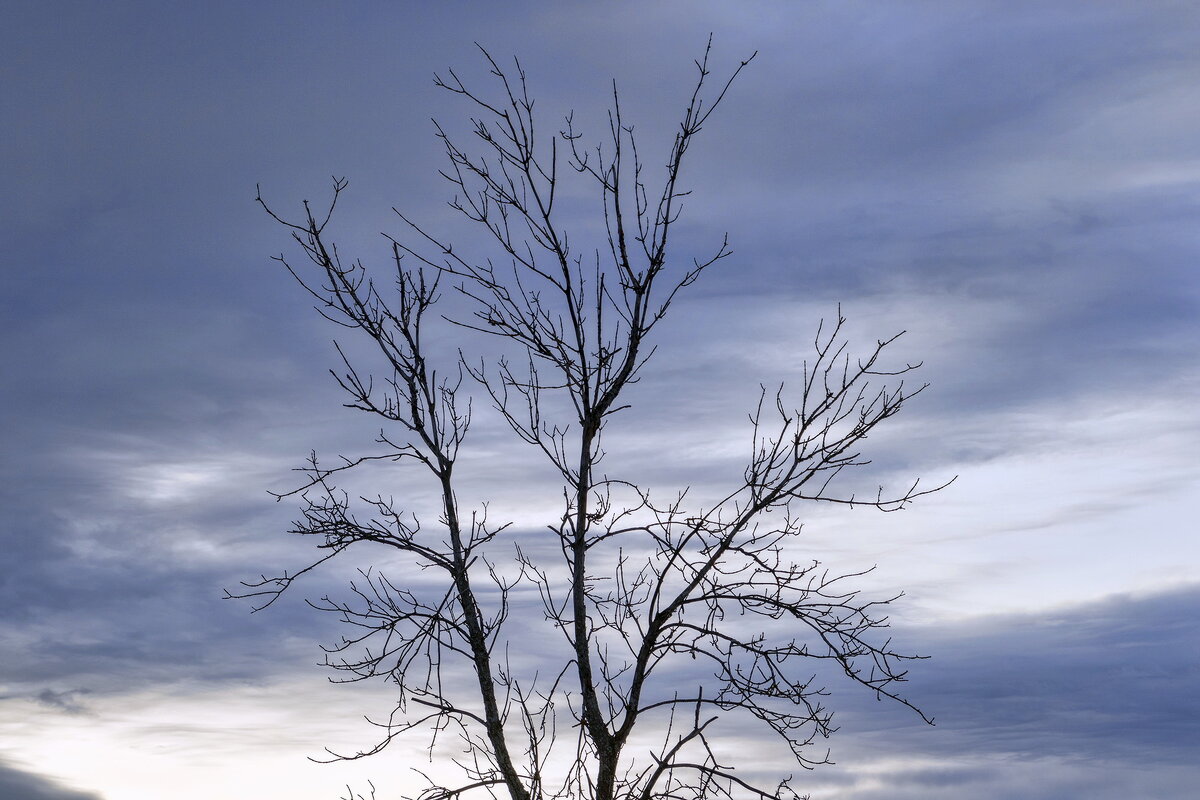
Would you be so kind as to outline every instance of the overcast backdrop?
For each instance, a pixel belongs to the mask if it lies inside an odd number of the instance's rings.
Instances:
[[[481,83],[487,75],[473,41],[522,60],[548,131],[573,107],[584,130],[598,131],[614,77],[653,166],[666,151],[709,32],[719,74],[759,51],[693,149],[684,180],[693,191],[677,233],[678,255],[703,254],[728,230],[733,252],[675,307],[625,429],[614,429],[610,456],[652,486],[718,488],[746,451],[745,415],[762,383],[793,380],[819,319],[841,308],[860,347],[905,328],[897,359],[923,362],[930,388],[874,445],[879,473],[959,481],[903,514],[814,510],[799,554],[850,570],[878,564],[872,587],[907,591],[894,616],[897,642],[933,658],[915,665],[909,695],[939,722],[935,728],[852,691],[834,692],[842,730],[827,743],[837,763],[797,780],[816,799],[1193,798],[1200,775],[1200,548],[1197,544],[1200,358],[1200,9],[1192,2],[809,2],[403,3],[209,2],[6,3],[0,42],[3,192],[0,196],[3,445],[0,462],[0,796],[21,800],[322,799],[372,778],[385,799],[413,790],[420,753],[402,748],[354,765],[312,765],[324,746],[361,747],[374,741],[360,715],[388,707],[387,687],[328,687],[316,645],[332,632],[296,599],[258,615],[221,598],[221,589],[267,569],[302,563],[306,545],[283,535],[295,508],[270,500],[309,451],[362,453],[373,427],[346,410],[327,375],[334,333],[271,257],[288,247],[285,233],[254,205],[255,185],[284,213],[327,197],[331,175],[351,180],[333,228],[345,251],[380,265],[388,253],[380,232],[401,233],[392,205],[436,230],[454,231],[430,117],[460,128],[467,109],[431,81],[449,66]],[[554,502],[483,422],[475,474],[505,516],[534,531]],[[594,224],[596,207],[580,194],[577,210]],[[331,575],[314,581],[312,596],[338,584]]]

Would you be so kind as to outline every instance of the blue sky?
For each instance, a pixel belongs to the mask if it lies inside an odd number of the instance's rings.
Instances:
[[[410,790],[419,746],[351,765],[311,765],[305,757],[371,741],[361,715],[389,706],[387,687],[329,687],[316,663],[332,629],[295,599],[260,615],[220,598],[223,586],[306,556],[283,532],[295,510],[270,498],[309,451],[354,453],[369,443],[373,424],[346,412],[329,378],[332,333],[271,257],[288,241],[254,204],[255,184],[281,209],[326,197],[331,174],[351,179],[335,226],[345,248],[379,264],[388,254],[379,233],[401,231],[391,208],[453,234],[430,117],[461,127],[466,109],[431,83],[447,66],[480,80],[486,75],[472,43],[522,59],[548,128],[573,107],[584,127],[599,125],[613,78],[648,153],[665,152],[709,32],[718,70],[759,51],[697,143],[685,176],[693,191],[677,236],[680,257],[708,251],[727,230],[734,252],[676,305],[624,428],[612,431],[610,458],[652,486],[714,493],[738,470],[756,387],[794,379],[818,320],[841,304],[856,342],[907,330],[898,357],[921,361],[931,388],[872,445],[877,476],[960,477],[950,489],[898,515],[812,508],[799,553],[849,570],[877,564],[869,588],[907,591],[894,613],[897,640],[933,658],[914,666],[910,694],[939,723],[933,728],[850,691],[834,691],[842,728],[828,743],[837,764],[804,776],[813,798],[1190,798],[1200,777],[1200,550],[1196,537],[1200,307],[1200,13],[1192,3],[959,2],[865,3],[43,3],[8,9],[3,44],[0,332],[6,361],[0,531],[0,796],[51,800],[249,797],[328,798],[371,777],[385,798]],[[535,531],[557,501],[500,431],[480,424],[471,489],[495,498],[494,512]],[[310,596],[338,587],[342,575],[316,578]],[[595,218],[579,194],[581,225]]]

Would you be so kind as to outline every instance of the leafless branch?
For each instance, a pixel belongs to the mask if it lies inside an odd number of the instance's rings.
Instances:
[[[431,780],[419,800],[451,800],[477,791],[518,800],[589,797],[597,800],[795,799],[789,780],[760,787],[720,761],[713,746],[731,720],[755,725],[787,746],[802,769],[829,761],[813,744],[835,731],[815,666],[828,663],[853,684],[917,710],[899,691],[914,656],[894,648],[886,634],[890,598],[868,599],[851,586],[865,572],[834,572],[813,560],[795,560],[803,504],[815,502],[897,511],[948,484],[859,494],[844,489],[846,474],[871,462],[862,454],[865,440],[926,387],[904,383],[919,364],[887,365],[892,336],[852,358],[841,312],[817,329],[812,352],[793,384],[762,390],[750,420],[750,452],[741,481],[707,509],[689,509],[686,490],[665,504],[630,480],[601,473],[604,434],[656,350],[651,335],[682,291],[732,251],[723,235],[706,258],[680,264],[669,247],[687,195],[682,169],[695,139],[753,55],[712,88],[708,41],[659,182],[651,185],[616,85],[602,141],[590,143],[572,117],[546,136],[520,64],[503,65],[481,47],[491,84],[485,92],[451,70],[436,84],[464,101],[473,112],[469,147],[435,122],[455,211],[485,231],[500,258],[478,260],[399,211],[408,234],[389,239],[391,281],[385,286],[359,261],[343,260],[326,231],[347,181],[335,178],[329,206],[291,220],[257,198],[270,217],[287,229],[311,265],[278,259],[313,300],[321,315],[373,345],[375,372],[357,364],[339,344],[334,379],[352,408],[380,419],[380,451],[323,465],[311,454],[298,487],[275,496],[299,499],[302,513],[291,532],[316,538],[321,557],[296,571],[245,583],[237,595],[268,607],[300,577],[349,550],[390,548],[404,576],[363,568],[345,600],[323,597],[309,605],[340,618],[348,632],[325,652],[338,682],[385,678],[399,693],[374,745],[338,759],[369,757],[413,729],[431,731],[430,756],[442,736],[453,736],[464,781],[450,787]],[[472,425],[471,385],[479,387],[519,441],[536,449],[560,477],[561,512],[542,535],[554,542],[550,557],[514,543],[514,570],[497,560],[505,525],[459,507],[455,467]],[[388,495],[351,497],[333,484],[344,474],[384,463],[417,466],[441,497],[437,525],[425,525]],[[538,658],[532,675],[510,661],[510,621],[516,591],[537,597],[543,620],[566,649],[564,659]],[[513,353],[490,362],[465,355],[439,369],[431,358],[426,329],[446,322],[465,336],[494,336]],[[605,225],[600,243],[589,250],[568,231],[558,199],[573,176],[593,187]],[[443,286],[457,294],[469,311],[431,314]],[[662,733],[657,747],[634,746],[634,731]]]

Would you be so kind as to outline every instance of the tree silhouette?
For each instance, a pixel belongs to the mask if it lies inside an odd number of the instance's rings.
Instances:
[[[805,769],[828,759],[810,746],[834,730],[812,665],[823,661],[876,695],[910,705],[897,691],[909,660],[883,633],[889,599],[864,599],[851,585],[863,573],[839,574],[794,555],[802,501],[898,510],[930,491],[914,484],[865,498],[841,491],[843,472],[866,463],[859,445],[925,386],[906,387],[903,376],[916,367],[884,368],[883,357],[894,338],[878,342],[858,359],[849,355],[841,317],[819,327],[794,391],[763,392],[751,416],[751,452],[741,479],[719,500],[695,509],[682,493],[664,502],[636,483],[599,470],[604,434],[628,405],[627,389],[645,373],[654,353],[652,335],[678,294],[731,252],[724,238],[706,259],[679,265],[668,250],[685,192],[680,175],[691,145],[752,55],[713,88],[709,65],[710,41],[670,150],[661,184],[652,189],[615,85],[603,143],[589,146],[570,114],[555,136],[542,136],[520,62],[504,68],[481,48],[493,81],[491,94],[477,92],[452,71],[435,83],[472,106],[474,151],[438,126],[455,210],[490,236],[497,257],[474,261],[426,227],[401,215],[409,234],[391,241],[392,275],[378,283],[360,261],[345,261],[324,233],[347,181],[335,180],[329,207],[289,220],[258,199],[269,215],[289,229],[311,264],[280,259],[326,317],[371,344],[377,361],[371,372],[338,347],[342,365],[332,373],[353,407],[383,420],[378,452],[327,466],[311,456],[300,487],[279,497],[299,497],[302,512],[291,533],[315,538],[321,555],[306,567],[248,583],[235,594],[266,608],[305,574],[349,550],[399,555],[399,577],[365,567],[346,600],[323,599],[312,606],[340,617],[350,631],[328,650],[327,664],[349,680],[379,678],[395,682],[399,696],[374,747],[337,758],[370,756],[410,730],[429,732],[431,755],[448,734],[455,735],[459,782],[429,781],[423,800],[442,800],[480,791],[513,799],[796,798],[786,773],[764,783],[753,768],[740,771],[721,748],[722,735],[756,725],[780,738]],[[561,512],[542,533],[518,531],[460,503],[456,471],[460,450],[470,444],[472,386],[485,394],[516,438],[537,450],[559,477],[547,491],[562,499]],[[440,496],[440,517],[431,529],[386,495],[353,498],[335,484],[342,473],[380,462],[409,462],[422,470]],[[559,220],[563,185],[573,177],[590,183],[601,199],[604,233],[599,247],[581,248]],[[505,354],[489,362],[460,354],[457,362],[434,364],[425,334],[430,325],[458,325],[466,348],[481,335],[500,339]],[[512,613],[529,626],[545,621],[547,636],[522,643],[547,650],[534,671],[512,663]],[[431,313],[445,289],[469,312]],[[540,609],[514,602],[514,591],[536,589]],[[538,535],[556,548],[521,547]],[[563,643],[563,656],[554,661],[550,639]]]

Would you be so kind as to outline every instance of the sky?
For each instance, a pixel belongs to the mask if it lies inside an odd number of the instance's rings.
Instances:
[[[956,483],[899,514],[810,508],[797,553],[848,571],[877,565],[865,588],[906,593],[892,610],[895,641],[931,658],[914,664],[907,693],[937,725],[836,684],[830,703],[841,729],[826,743],[834,763],[797,779],[814,800],[1193,797],[1200,765],[1200,547],[1197,543],[1200,358],[1200,8],[1187,2],[1072,2],[150,3],[9,3],[0,42],[5,134],[0,139],[0,325],[5,363],[0,501],[0,796],[14,800],[325,799],[374,783],[383,799],[417,790],[411,767],[430,768],[418,743],[350,764],[315,764],[308,757],[373,743],[363,716],[390,707],[387,686],[330,686],[318,646],[338,632],[301,602],[343,585],[335,569],[263,614],[222,598],[222,589],[307,557],[306,543],[284,535],[296,507],[273,500],[309,452],[357,454],[370,448],[374,424],[347,411],[326,371],[336,359],[331,330],[272,257],[288,248],[287,235],[254,204],[256,186],[285,213],[328,197],[331,175],[350,179],[332,227],[345,251],[386,266],[386,234],[403,232],[392,209],[474,244],[450,213],[431,118],[460,131],[469,109],[433,84],[434,72],[487,81],[475,41],[501,58],[520,57],[548,131],[572,108],[585,131],[600,128],[614,79],[647,154],[665,154],[710,32],[717,75],[758,51],[692,150],[683,178],[692,191],[675,235],[680,259],[710,251],[727,231],[733,252],[674,305],[632,409],[609,438],[610,459],[648,485],[709,496],[738,475],[757,387],[795,381],[819,320],[841,311],[859,348],[904,329],[895,358],[921,363],[928,389],[870,443],[874,478]],[[538,531],[559,495],[483,410],[469,458],[470,485],[520,531]],[[580,190],[568,209],[585,238],[599,208]],[[386,472],[374,478],[406,492],[408,477]],[[446,330],[439,347],[477,346]]]

